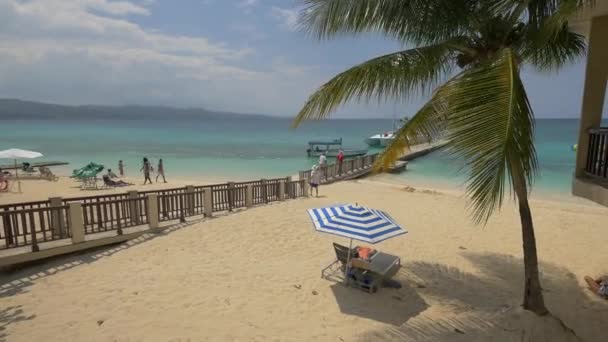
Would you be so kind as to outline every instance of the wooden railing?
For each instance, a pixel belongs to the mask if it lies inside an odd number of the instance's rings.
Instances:
[[[127,193],[69,198],[51,198],[45,201],[0,205],[0,250],[31,245],[32,251],[39,251],[38,243],[49,241],[72,238],[72,243],[78,243],[88,239],[87,235],[116,231],[116,235],[122,235],[125,228],[173,220],[185,221],[187,217],[199,215],[212,216],[214,212],[228,211],[286,199],[307,196],[306,182],[302,180],[292,181],[289,177],[275,179],[197,186],[189,186],[178,188],[139,192],[131,191]],[[75,233],[70,232],[73,226]]]
[[[354,178],[370,171],[379,154],[374,154],[370,155],[367,155],[351,159],[344,160],[341,167],[338,163],[330,164],[323,168],[319,168],[319,172],[321,172],[321,183],[324,184],[344,179],[349,179]],[[301,180],[305,179],[309,182],[312,170],[299,171],[299,179]]]
[[[608,128],[598,128],[589,130],[589,141],[586,166],[585,168],[586,174],[594,178],[608,181]]]
[[[83,219],[85,234],[92,234],[109,231],[116,231],[119,235],[123,234],[121,229],[148,223],[147,212],[147,202],[145,198],[124,198],[124,199],[90,202],[82,204]]]
[[[70,226],[70,217],[67,211],[67,206],[53,207],[41,207],[25,209],[9,210],[4,210],[0,211],[0,225],[3,227],[0,230],[0,239],[5,242],[4,248],[14,248],[31,245],[32,251],[39,251],[38,243],[63,239],[71,237]]]

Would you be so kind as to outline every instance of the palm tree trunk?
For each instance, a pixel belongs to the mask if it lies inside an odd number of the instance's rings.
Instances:
[[[525,276],[525,281],[524,300],[523,305],[524,309],[529,310],[541,316],[550,313],[545,305],[539,278],[538,262],[535,236],[533,222],[530,208],[528,202],[528,196],[526,182],[521,169],[515,168],[511,171],[513,184],[518,200],[522,232],[524,258]]]

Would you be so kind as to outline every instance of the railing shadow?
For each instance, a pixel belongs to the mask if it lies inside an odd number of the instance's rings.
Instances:
[[[1,308],[0,311],[0,342],[8,341],[7,337],[8,337],[6,330],[9,325],[16,323],[21,321],[34,319],[37,316],[33,315],[25,315],[20,305],[16,306]]]
[[[167,235],[183,228],[188,227],[206,220],[204,216],[181,223],[172,223],[164,227],[162,231],[158,233],[147,232],[134,239],[112,245],[99,247],[94,249],[75,253],[67,255],[62,255],[36,262],[20,265],[4,271],[0,275],[0,298],[16,295],[24,291],[29,287],[33,285],[34,281],[84,264],[89,264],[106,257],[153,239]]]
[[[547,305],[555,317],[559,317],[566,325],[574,330],[577,336],[569,334],[561,327],[561,323],[552,316],[539,317],[521,308],[523,289],[523,263],[522,259],[505,255],[485,253],[462,253],[477,268],[479,274],[468,273],[452,267],[437,263],[417,262],[407,263],[398,277],[414,284],[421,296],[430,306],[428,311],[423,313],[399,326],[373,331],[360,336],[358,341],[512,341],[591,341],[601,339],[608,324],[608,303],[587,292],[579,283],[574,275],[565,268],[549,263],[542,263],[540,267],[542,272],[541,280]]]

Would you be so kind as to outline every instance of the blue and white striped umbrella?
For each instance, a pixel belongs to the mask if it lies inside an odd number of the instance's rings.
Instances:
[[[357,205],[343,205],[330,207],[311,209],[307,210],[317,231],[338,235],[368,243],[374,244],[399,235],[407,233],[407,231],[397,224],[393,218],[385,212]]]

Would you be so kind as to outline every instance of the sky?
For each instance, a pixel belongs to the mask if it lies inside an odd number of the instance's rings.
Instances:
[[[297,13],[296,0],[0,0],[0,97],[66,104],[102,104],[115,105],[132,104],[201,107],[213,110],[288,116],[294,116],[314,89],[337,73],[370,58],[403,48],[400,44],[372,34],[357,38],[347,37],[321,42],[314,40],[295,28]],[[566,67],[558,74],[541,74],[525,69],[523,77],[537,117],[577,117],[580,112],[584,73],[584,59],[577,64]],[[412,116],[425,98],[413,98],[406,102],[392,103],[349,104],[338,111],[334,117],[375,117]]]

